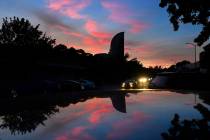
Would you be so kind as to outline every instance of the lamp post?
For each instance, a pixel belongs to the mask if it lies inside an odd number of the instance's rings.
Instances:
[[[194,61],[195,65],[195,69],[196,68],[197,56],[197,45],[193,43],[186,43],[186,44],[194,46],[195,51],[194,54],[195,52],[195,57],[194,55],[195,63]]]

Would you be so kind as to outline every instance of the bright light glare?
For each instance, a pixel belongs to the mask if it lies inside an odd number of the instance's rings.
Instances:
[[[146,78],[140,78],[139,81],[141,83],[145,83],[149,80]]]
[[[122,83],[122,88],[126,87],[125,86],[125,83]]]
[[[129,84],[131,88],[133,87],[133,83],[131,81]]]
[[[147,79],[150,81],[153,79],[151,78]]]

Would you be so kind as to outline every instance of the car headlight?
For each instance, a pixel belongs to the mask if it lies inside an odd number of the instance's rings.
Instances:
[[[152,78],[147,79],[150,81],[152,81]]]
[[[141,83],[145,83],[149,80],[146,78],[140,78],[139,81]]]
[[[129,85],[132,89],[133,86],[133,83],[131,82],[130,81]]]
[[[125,83],[122,83],[121,87],[124,88],[125,87]]]

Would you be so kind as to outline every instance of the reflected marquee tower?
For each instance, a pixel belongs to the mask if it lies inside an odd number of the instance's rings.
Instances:
[[[121,33],[116,34],[113,38],[111,42],[111,44],[109,54],[111,57],[118,61],[123,61],[124,57],[124,32],[119,32]]]

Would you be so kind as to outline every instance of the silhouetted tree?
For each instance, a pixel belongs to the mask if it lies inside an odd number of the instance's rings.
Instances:
[[[209,62],[210,58],[210,44],[208,44],[208,45],[204,47],[204,51],[200,53],[200,66],[202,69],[206,70],[208,70],[204,72],[210,73],[210,60]]]
[[[136,59],[138,58],[132,58],[134,59],[128,60],[126,61],[125,66],[125,72],[126,72],[128,77],[132,77],[137,76],[142,72],[143,66],[141,62]]]
[[[2,88],[9,89],[15,84],[21,81],[31,79],[31,77],[38,77],[39,73],[35,74],[39,68],[37,67],[39,62],[43,62],[50,60],[52,50],[55,43],[55,40],[45,34],[39,30],[39,25],[34,26],[27,20],[23,18],[14,17],[12,18],[3,18],[2,24],[0,28],[0,63],[1,67],[0,72],[0,83],[5,85],[0,87],[1,91]]]
[[[130,56],[127,52],[124,56],[124,60],[127,61],[128,59],[129,57],[130,59]]]
[[[183,61],[176,63],[177,68],[178,67],[182,67],[188,64],[190,64],[190,62],[186,60],[183,60]]]
[[[191,70],[188,66],[190,63],[191,65],[191,62],[187,60],[183,60],[183,61],[178,62],[174,65],[172,65],[168,68],[167,69],[166,71],[173,72],[175,72],[179,71],[180,72],[184,72],[191,71]]]
[[[0,29],[0,59],[4,62],[2,65],[6,70],[0,73],[9,73],[10,77],[15,77],[15,75],[11,75],[15,73],[16,73],[16,77],[18,75],[23,78],[23,74],[26,76],[28,72],[35,68],[34,67],[36,62],[39,62],[45,59],[45,60],[49,59],[52,49],[55,43],[55,40],[48,36],[38,29],[40,25],[34,26],[27,20],[23,18],[20,19],[16,17],[12,17],[14,18],[3,18],[3,21],[2,26]]]
[[[167,71],[170,72],[175,72],[176,70],[176,65],[171,65],[168,69],[167,67]]]
[[[0,48],[5,47],[5,49],[9,48],[17,51],[19,51],[11,55],[13,55],[19,53],[21,54],[17,55],[20,57],[24,55],[33,57],[35,53],[37,58],[38,54],[39,56],[44,53],[41,52],[45,52],[52,48],[55,43],[55,40],[50,37],[46,36],[46,34],[42,34],[44,33],[38,29],[39,27],[39,25],[35,26],[35,27],[27,20],[23,18],[20,19],[16,17],[12,18],[3,18],[3,21],[2,26],[0,30]],[[36,52],[39,53],[37,54],[36,54]]]
[[[210,24],[209,19],[210,11],[210,1],[208,0],[161,0],[161,1],[159,6],[163,8],[167,7],[167,12],[169,13],[170,17],[170,21],[173,25],[174,27],[174,29],[176,32],[179,28],[179,24],[181,23],[185,24],[190,23],[193,25],[202,25],[203,28],[198,37],[194,39],[195,44],[196,43],[200,46],[209,39],[210,33]]]

